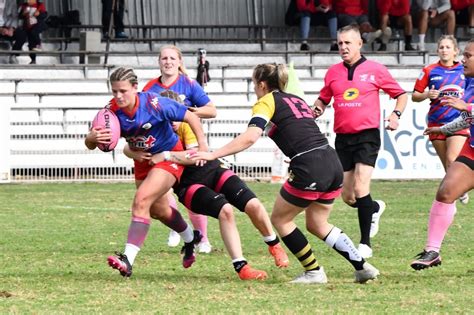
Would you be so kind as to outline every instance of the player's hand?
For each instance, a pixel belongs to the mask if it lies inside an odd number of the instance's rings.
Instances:
[[[152,157],[152,154],[148,152],[142,151],[140,151],[130,150],[130,154],[132,159],[137,161],[141,163],[146,161],[150,161]],[[156,163],[151,164],[150,162],[150,165],[154,165]]]
[[[94,144],[109,144],[112,138],[112,134],[111,129],[107,128],[96,127],[92,127],[87,136],[87,140]]]
[[[202,160],[211,161],[216,159],[216,158],[212,152],[202,151],[197,151],[189,157],[191,159],[195,161]]]
[[[428,93],[428,98],[431,100],[435,99],[439,97],[440,91],[435,89],[434,85],[432,85]]]
[[[442,132],[441,133],[441,128],[439,127],[430,127],[426,128],[423,134],[426,135],[437,134],[441,134]]]
[[[444,97],[441,101],[440,104],[444,106],[449,106],[458,110],[463,111],[467,111],[468,105],[465,101],[459,98],[450,96],[446,96],[448,97]]]
[[[384,120],[386,122],[386,126],[385,129],[392,131],[398,129],[399,125],[399,119],[397,115],[393,113],[389,116],[389,117]]]

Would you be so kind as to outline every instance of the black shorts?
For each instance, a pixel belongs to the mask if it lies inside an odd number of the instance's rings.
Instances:
[[[206,174],[206,176],[196,178],[189,169],[189,173],[184,175],[189,175],[183,177],[176,190],[180,202],[189,209],[196,213],[218,218],[220,211],[225,204],[229,203],[244,213],[246,204],[252,199],[257,197],[238,176],[230,170],[220,166],[220,163],[207,163],[204,170],[197,168],[194,172],[201,175]]]
[[[374,167],[377,159],[381,144],[380,133],[379,129],[368,129],[355,134],[336,134],[335,146],[336,150],[343,167],[344,172],[349,171],[354,169],[356,163],[362,163]]]
[[[334,199],[340,195],[343,179],[343,170],[340,162],[334,149],[328,145],[325,148],[312,151],[292,159],[289,168],[289,178],[280,191],[281,196],[288,202],[299,207],[307,207],[311,202],[316,201],[322,203],[329,204],[333,203]]]

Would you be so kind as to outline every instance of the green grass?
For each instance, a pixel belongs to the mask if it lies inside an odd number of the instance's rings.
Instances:
[[[145,314],[177,313],[287,314],[340,313],[472,313],[472,299],[474,295],[473,238],[473,202],[467,206],[459,205],[455,221],[443,245],[443,266],[415,273],[409,266],[412,257],[422,249],[425,241],[428,212],[438,185],[437,181],[374,181],[371,195],[386,200],[387,210],[381,220],[381,230],[373,241],[374,255],[369,261],[380,269],[381,275],[377,281],[365,285],[353,284],[353,272],[350,264],[314,236],[309,238],[318,259],[325,268],[330,282],[326,285],[292,285],[287,282],[303,270],[292,255],[289,269],[276,269],[261,238],[246,216],[236,212],[238,224],[246,257],[253,266],[266,270],[271,278],[263,282],[243,282],[238,279],[220,239],[216,220],[209,219],[209,235],[214,249],[211,255],[200,255],[194,266],[186,270],[182,267],[178,248],[168,248],[166,244],[168,231],[161,223],[154,222],[144,246],[135,263],[133,278],[124,279],[106,265],[106,257],[116,250],[122,251],[130,219],[129,209],[134,192],[133,184],[62,184],[0,185],[0,314],[101,313],[132,313]],[[330,221],[344,230],[357,244],[359,236],[356,211],[337,200]],[[270,212],[280,185],[250,183],[252,187]],[[299,216],[297,222],[304,231],[303,216]]]

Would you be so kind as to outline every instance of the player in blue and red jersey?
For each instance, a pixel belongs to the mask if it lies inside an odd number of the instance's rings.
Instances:
[[[344,61],[330,67],[325,75],[325,84],[315,104],[314,112],[316,116],[320,116],[333,97],[334,99],[334,130],[336,134],[335,147],[344,169],[344,183],[342,194],[343,201],[350,206],[358,209],[359,224],[361,235],[360,243],[358,248],[364,258],[369,258],[373,254],[370,241],[378,232],[380,218],[385,208],[385,202],[378,200],[373,201],[370,191],[371,178],[381,144],[380,133],[380,108],[379,91],[382,90],[397,101],[392,113],[385,119],[387,123],[386,129],[393,130],[398,129],[398,121],[407,103],[407,96],[405,92],[390,74],[385,66],[367,59],[361,55],[362,40],[358,28],[352,25],[339,29],[338,34],[339,53]]]
[[[114,97],[108,106],[114,111],[120,122],[121,136],[125,138],[130,147],[153,154],[165,151],[173,151],[183,150],[182,145],[171,126],[172,121],[186,121],[196,135],[200,149],[207,150],[207,143],[198,117],[182,105],[168,98],[164,98],[152,93],[137,93],[138,80],[133,69],[120,67],[109,76]],[[174,184],[179,180],[184,168],[180,165],[172,162],[166,161],[153,165],[135,160],[135,178],[137,189],[132,205],[132,217],[124,253],[108,257],[108,262],[111,267],[118,270],[122,276],[129,277],[132,273],[132,265],[148,233],[151,217],[158,219],[173,230],[179,232],[185,243],[184,248],[183,265],[186,269],[191,266],[195,260],[194,247],[201,239],[199,231],[193,231],[182,218],[179,212],[169,207],[167,193]],[[95,149],[97,144],[110,138],[110,130],[92,127],[84,142],[89,149]]]
[[[169,90],[179,94],[180,102],[185,105],[193,112],[201,118],[214,118],[216,115],[216,108],[208,96],[198,82],[192,79],[187,75],[180,48],[173,45],[166,45],[161,48],[158,59],[161,75],[157,78],[150,80],[143,89],[144,92],[148,91],[160,94]],[[202,215],[196,214],[188,209],[188,215],[195,229],[200,230],[203,236],[202,240],[198,247],[199,252],[204,253],[210,253],[212,248],[207,235],[207,217]],[[173,247],[179,245],[180,237],[171,229],[168,241],[168,245]],[[175,208],[178,207],[171,191],[168,196],[170,200],[170,205]]]
[[[267,125],[271,126],[268,135],[291,160],[289,166],[289,178],[284,184],[274,204],[271,220],[284,243],[299,261],[305,271],[291,283],[327,283],[327,278],[323,268],[319,264],[306,237],[295,224],[294,219],[301,212],[305,212],[307,230],[322,240],[346,259],[355,268],[355,281],[361,283],[374,279],[378,276],[379,271],[363,259],[350,238],[342,230],[328,222],[335,198],[340,195],[343,178],[342,167],[333,148],[330,147],[326,138],[320,131],[314,119],[312,111],[303,99],[295,95],[283,92],[288,80],[288,72],[283,64],[261,64],[255,67],[252,78],[258,100],[252,109],[253,114],[246,131],[222,147],[212,152],[197,152],[194,159],[212,160],[243,151],[256,142],[263,133]]]
[[[441,126],[459,117],[460,111],[454,108],[447,106],[443,106],[442,101],[445,96],[450,96],[462,98],[464,93],[465,81],[463,65],[459,62],[455,60],[459,52],[457,41],[452,35],[442,35],[438,41],[438,51],[439,61],[424,68],[421,73],[415,84],[412,100],[416,102],[421,102],[427,99],[430,99],[430,108],[428,114],[428,127],[432,127]],[[465,141],[465,137],[469,136],[468,129],[458,131],[451,136],[447,136],[443,134],[430,134],[429,138],[433,145],[446,171],[458,155]],[[467,193],[460,198],[461,203],[467,203],[469,199]]]
[[[466,46],[463,55],[462,63],[464,67],[464,73],[466,80],[464,99],[450,96],[446,97],[442,100],[442,105],[451,107],[462,111],[461,115],[454,120],[442,126],[429,127],[425,130],[425,134],[430,135],[434,134],[453,135],[458,131],[466,128],[470,128],[470,137],[466,139],[463,147],[459,155],[447,170],[446,174],[439,187],[429,215],[427,240],[425,248],[411,264],[412,269],[419,270],[439,265],[441,264],[440,248],[446,234],[453,221],[456,210],[456,206],[455,202],[460,196],[474,188],[474,40],[471,39]]]

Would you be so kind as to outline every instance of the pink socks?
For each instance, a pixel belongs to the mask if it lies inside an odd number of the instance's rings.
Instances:
[[[455,203],[449,204],[443,203],[435,200],[432,205],[430,212],[429,220],[428,225],[428,236],[426,245],[425,250],[429,251],[433,250],[434,251],[439,252],[442,242],[447,232],[449,227],[453,221],[454,216],[456,212],[456,208]]]

